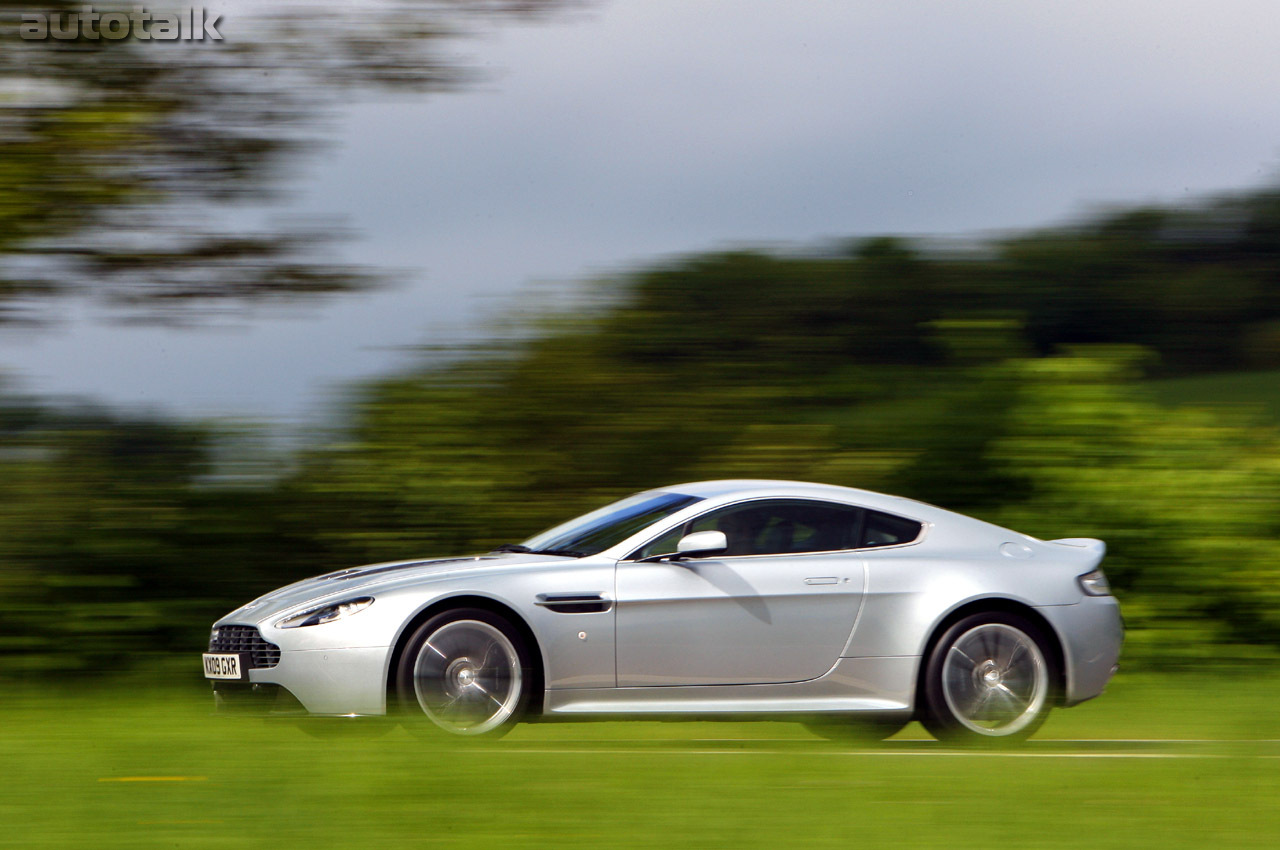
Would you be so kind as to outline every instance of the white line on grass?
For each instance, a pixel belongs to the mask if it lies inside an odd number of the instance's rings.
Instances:
[[[1038,744],[1280,744],[1280,737],[1037,737],[1029,741],[1032,746]],[[687,739],[671,739],[691,741],[700,744],[744,744],[749,741],[758,744],[812,744],[818,737],[802,737],[687,737]],[[658,740],[651,737],[598,737],[598,739],[579,739],[580,744],[641,744]],[[891,744],[933,744],[931,737],[896,737],[890,740]]]
[[[1186,744],[1280,744],[1280,739],[1189,739],[1167,738],[1034,738],[1029,746],[1040,744],[1155,744],[1179,745]],[[682,739],[692,743],[718,744],[723,743],[790,743],[811,744],[817,742],[818,738],[775,738],[735,737],[731,738],[702,738]],[[582,739],[574,743],[583,746],[598,743],[612,744],[653,743],[655,738],[602,738],[598,739]],[[922,738],[888,739],[888,745],[937,745],[933,739]]]
[[[1111,752],[1089,753],[932,750],[864,750],[842,751],[727,749],[631,748],[597,748],[585,746],[562,749],[546,748],[486,748],[478,752],[498,754],[511,754],[518,753],[548,755],[588,754],[685,755],[755,755],[845,757],[877,756],[882,757],[947,757],[1014,758],[1102,759],[1210,759],[1231,757],[1224,754],[1192,753],[1152,753],[1148,752],[1118,753]]]
[[[1048,743],[1138,743],[1169,744],[1222,744],[1245,743],[1280,743],[1280,739],[1187,739],[1165,738],[1036,738],[1033,742]],[[901,739],[905,742],[913,739]]]

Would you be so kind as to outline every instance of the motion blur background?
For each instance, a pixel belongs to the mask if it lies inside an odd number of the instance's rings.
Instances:
[[[0,681],[102,688],[122,675],[199,684],[197,658],[214,618],[263,591],[298,578],[362,562],[482,551],[639,489],[696,479],[743,476],[806,479],[905,494],[1042,537],[1091,536],[1108,541],[1106,567],[1127,617],[1126,671],[1270,677],[1280,642],[1280,190],[1276,168],[1280,123],[1280,11],[1271,2],[877,3],[611,0],[430,0],[359,4],[220,4],[222,42],[20,41],[15,29],[29,2],[0,2]]]
[[[1201,655],[1270,655],[1280,636],[1275,537],[1280,521],[1280,270],[1280,192],[1271,184],[1280,130],[1280,57],[1265,36],[1271,5],[923,5],[891,10],[876,4],[457,2],[221,9],[224,42],[21,41],[8,29],[0,59],[0,562],[2,674],[92,674],[199,649],[212,618],[269,587],[352,563],[484,550],[638,489],[694,479],[737,476],[809,479],[901,493],[1045,537],[1100,536],[1131,627],[1127,664],[1177,664]]]

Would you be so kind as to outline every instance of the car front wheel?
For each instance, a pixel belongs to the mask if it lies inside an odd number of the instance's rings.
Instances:
[[[927,729],[940,740],[959,743],[1017,741],[1026,739],[1042,725],[1050,710],[1056,674],[1045,638],[1037,627],[1022,616],[1002,612],[986,612],[965,617],[946,630],[927,661],[923,692],[924,701],[922,721]]]
[[[401,658],[397,673],[397,691],[410,729],[426,725],[414,720],[425,718],[430,724],[429,728],[460,736],[499,736],[508,732],[522,716],[529,701],[531,676],[530,654],[524,640],[506,619],[483,609],[457,609],[438,613],[416,628]]]

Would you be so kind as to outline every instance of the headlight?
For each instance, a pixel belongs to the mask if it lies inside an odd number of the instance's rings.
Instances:
[[[1111,592],[1108,580],[1102,570],[1098,569],[1078,577],[1078,583],[1085,594],[1091,596],[1110,596]]]
[[[277,622],[275,626],[280,629],[313,626],[332,622],[342,618],[362,611],[374,602],[374,598],[368,597],[354,599],[310,609],[294,615]]]

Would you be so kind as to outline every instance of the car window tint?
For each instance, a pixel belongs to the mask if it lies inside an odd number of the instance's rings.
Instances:
[[[687,533],[709,530],[723,530],[728,541],[727,555],[764,555],[828,551],[854,548],[861,509],[840,504],[798,500],[769,500],[731,506],[694,520],[686,528]]]
[[[875,511],[868,511],[866,517],[861,543],[861,547],[876,547],[906,543],[916,540],[922,529],[922,523],[915,521]]]

